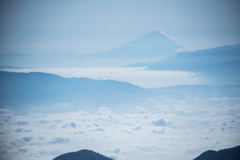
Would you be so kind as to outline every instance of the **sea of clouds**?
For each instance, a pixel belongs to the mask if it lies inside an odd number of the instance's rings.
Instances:
[[[199,85],[208,84],[207,80],[202,78],[200,73],[181,71],[160,71],[146,70],[145,67],[136,67],[134,68],[47,68],[25,69],[1,69],[1,71],[18,72],[26,72],[24,73],[33,72],[41,72],[55,74],[60,76],[69,78],[76,77],[76,78],[83,77],[100,80],[114,80],[126,82],[139,86],[143,88],[152,88],[172,86],[181,85]]]
[[[159,159],[170,160],[176,159],[181,160],[191,160],[206,150],[216,150],[233,147],[239,145],[240,139],[240,98],[232,96],[228,97],[209,97],[205,98],[195,97],[187,97],[179,99],[174,97],[164,97],[143,99],[140,104],[124,104],[117,106],[99,106],[94,113],[82,108],[85,106],[73,106],[79,109],[75,112],[43,113],[36,112],[21,116],[14,111],[5,109],[0,109],[0,159],[13,160],[41,160],[52,159],[61,154],[76,151],[83,149],[90,149],[117,160],[144,160],[148,159],[157,160]],[[147,70],[143,67],[136,68],[55,68],[21,69],[0,69],[4,71],[17,72],[42,72],[56,74],[60,76],[69,78],[74,77],[85,77],[93,79],[106,80],[110,79],[127,82],[137,85],[144,88],[151,88],[172,86],[179,85],[198,85],[207,84],[206,80],[202,78],[200,73],[177,71],[153,71]],[[63,108],[70,111],[71,104],[57,104],[53,107]],[[42,106],[38,106],[38,110],[42,110]]]
[[[12,160],[17,160],[21,159],[28,160],[41,160],[52,159],[57,156],[64,153],[76,151],[83,149],[89,149],[100,153],[118,160],[144,160],[148,159],[157,160],[159,159],[170,160],[176,159],[181,160],[191,160],[206,150],[217,150],[232,147],[239,145],[240,139],[240,98],[234,97],[227,97],[217,98],[213,97],[207,98],[188,97],[181,100],[173,99],[169,99],[170,103],[163,104],[155,99],[149,99],[149,107],[134,106],[130,109],[123,112],[119,112],[115,109],[104,106],[100,106],[96,113],[91,113],[84,111],[48,114],[30,113],[26,116],[18,116],[12,111],[5,109],[0,109],[0,155],[1,159]]]

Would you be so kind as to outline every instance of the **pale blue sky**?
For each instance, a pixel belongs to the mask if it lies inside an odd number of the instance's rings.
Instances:
[[[163,1],[159,0],[123,0],[119,1],[115,0],[104,0],[100,1],[94,0],[61,0],[57,1],[53,0],[2,0],[0,6],[0,42],[1,48],[0,53],[24,53],[28,54],[51,53],[68,53],[70,52],[80,54],[94,53],[114,48],[122,45],[150,31],[162,31],[175,38],[176,41],[193,50],[195,49],[210,48],[227,44],[240,43],[240,2],[237,0],[203,0],[199,1],[191,0],[186,0],[182,1],[176,0]]]

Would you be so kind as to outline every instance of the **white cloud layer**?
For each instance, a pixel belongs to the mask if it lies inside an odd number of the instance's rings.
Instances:
[[[132,83],[132,84],[137,85],[144,88],[152,88],[172,86],[179,85],[200,85],[205,84],[204,80],[201,78],[199,73],[190,72],[182,71],[157,71],[147,70],[143,67],[138,67],[134,68],[49,68],[27,69],[1,69],[2,71],[19,72],[42,72],[56,74],[60,76],[69,78],[74,77],[85,77],[93,79],[102,80],[114,80]]]
[[[121,113],[107,107],[100,107],[96,113],[90,113],[83,111],[65,113],[45,114],[30,113],[28,116],[15,116],[12,112],[5,109],[0,109],[0,158],[8,160],[17,160],[21,159],[28,160],[40,160],[51,159],[63,153],[71,152],[83,149],[89,149],[119,160],[130,160],[134,159],[143,160],[149,159],[156,160],[160,159],[169,160],[177,159],[180,160],[190,160],[207,150],[217,150],[231,147],[239,145],[240,139],[239,133],[240,129],[240,99],[235,97],[225,98],[208,98],[204,99],[198,98],[188,98],[184,100],[171,100],[172,104],[163,105],[159,102],[153,106],[143,108],[140,106],[134,106],[128,111]],[[154,98],[149,101],[154,101]]]

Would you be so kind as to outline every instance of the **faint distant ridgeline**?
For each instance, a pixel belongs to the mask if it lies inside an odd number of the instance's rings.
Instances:
[[[152,31],[128,43],[116,48],[98,53],[88,54],[84,55],[84,53],[80,54],[70,53],[65,53],[43,54],[24,54],[12,53],[0,54],[0,66],[5,67],[3,66],[17,67],[52,68],[92,67],[122,67],[134,63],[147,63],[152,62],[177,54],[176,50],[183,47],[179,44],[173,41],[161,33],[157,31]]]
[[[226,149],[225,149],[218,151],[209,150],[201,154],[201,155],[194,159],[195,160],[240,160],[240,146],[237,146],[237,147]]]
[[[114,160],[112,159],[107,157],[93,151],[89,150],[79,150],[81,151],[66,153],[67,154],[63,154],[53,159],[54,160]]]

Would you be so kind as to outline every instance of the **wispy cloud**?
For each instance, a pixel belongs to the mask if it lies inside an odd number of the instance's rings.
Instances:
[[[161,33],[170,39],[176,42],[176,38],[168,35],[168,34],[163,31],[159,30],[160,34]]]
[[[183,52],[192,51],[196,50],[196,48],[190,47],[184,44],[179,41],[174,37],[167,34],[166,32],[159,30],[160,34],[161,33],[170,39],[177,43],[182,45],[183,46],[185,47],[179,48],[175,51],[179,52]]]

